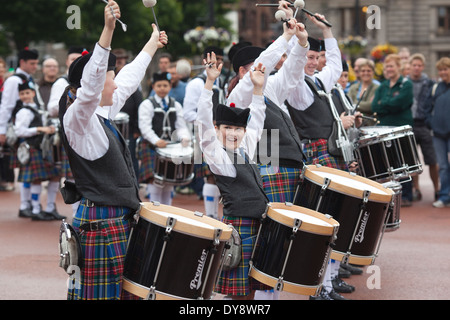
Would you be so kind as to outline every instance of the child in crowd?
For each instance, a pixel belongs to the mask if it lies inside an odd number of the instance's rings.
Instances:
[[[183,116],[183,110],[181,104],[168,95],[171,89],[171,74],[167,72],[162,72],[153,74],[153,90],[155,94],[142,102],[139,108],[138,115],[139,127],[143,139],[139,149],[141,164],[139,172],[139,183],[148,183],[148,187],[147,191],[151,201],[157,201],[163,204],[171,205],[173,196],[174,185],[155,182],[153,178],[153,172],[156,159],[156,148],[165,148],[172,139],[174,132],[178,141],[179,139],[184,147],[190,145],[191,135]]]

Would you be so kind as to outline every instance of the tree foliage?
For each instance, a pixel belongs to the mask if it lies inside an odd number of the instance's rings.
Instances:
[[[7,51],[3,44],[8,40],[19,50],[33,42],[43,41],[52,43],[63,42],[68,46],[73,45],[82,45],[90,49],[97,40],[103,27],[103,11],[105,4],[100,0],[0,0],[0,38],[3,52]],[[214,1],[214,8],[215,26],[229,28],[230,22],[223,17],[227,10],[222,4],[237,2],[238,0],[159,0],[154,8],[160,28],[168,33],[170,42],[166,50],[174,56],[190,56],[190,46],[184,42],[183,37],[184,32],[199,25],[207,25],[209,20],[208,1]],[[121,7],[122,21],[128,25],[128,32],[123,32],[119,24],[117,25],[112,44],[113,48],[123,47],[136,54],[151,35],[151,24],[154,20],[151,8],[146,8],[140,0],[116,0]],[[72,13],[66,11],[71,4],[80,7],[80,29],[71,29],[67,28],[67,22]]]

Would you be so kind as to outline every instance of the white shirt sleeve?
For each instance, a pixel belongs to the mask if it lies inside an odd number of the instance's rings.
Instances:
[[[264,94],[266,96],[278,106],[282,106],[289,95],[289,93],[296,89],[300,81],[304,79],[304,66],[306,65],[307,59],[306,55],[310,47],[306,48],[299,45],[297,40],[296,44],[290,52],[287,58],[278,72],[268,78]]]
[[[47,105],[47,109],[50,117],[57,117],[59,112],[59,102],[62,95],[64,91],[68,84],[67,80],[61,77],[57,80],[54,83],[51,88],[51,90],[49,100]]]
[[[66,110],[63,120],[64,127],[68,142],[77,154],[89,160],[93,160],[97,159],[105,154],[109,147],[109,142],[105,132],[95,112],[100,102],[101,96],[105,81],[107,68],[107,63],[109,55],[109,51],[96,44],[92,56],[84,68],[81,81],[81,86],[77,91],[76,95],[77,97],[73,104]]]
[[[325,38],[326,56],[326,65],[320,72],[310,77],[314,80],[315,76],[323,82],[325,92],[330,92],[341,75],[342,71],[342,63],[340,51],[338,45],[337,40],[333,38]],[[306,83],[305,81],[299,81],[298,84],[297,89],[292,91],[289,95],[288,100],[289,104],[294,108],[300,110],[306,110],[314,101],[314,94]]]
[[[261,54],[255,61],[253,65],[258,65],[260,62],[266,68],[265,79],[264,91],[265,93],[266,84],[268,79],[270,75],[270,71],[274,69],[277,64],[280,60],[283,54],[287,52],[288,48],[288,43],[284,37],[281,36],[265,50]],[[227,100],[227,104],[235,103],[236,107],[243,108],[247,108],[250,104],[252,100],[253,90],[253,84],[250,77],[248,71],[238,83],[235,88],[231,92]]]
[[[14,126],[14,130],[17,136],[21,138],[26,138],[34,136],[38,134],[37,129],[37,127],[29,127],[34,118],[34,114],[32,111],[25,108],[23,108],[17,112]]]
[[[18,85],[23,81],[17,76],[9,76],[4,83],[2,97],[0,107],[0,134],[5,134],[7,129],[7,125],[17,101],[19,98],[18,89]]]
[[[194,78],[187,83],[185,91],[185,96],[183,102],[184,118],[186,122],[191,123],[195,121],[197,117],[197,110],[200,96],[204,87],[204,81],[199,78]]]
[[[174,106],[175,104],[176,114],[176,119],[175,126],[177,137],[180,141],[184,139],[189,140],[191,140],[191,136],[190,132],[183,115],[183,108],[179,102],[175,100]]]

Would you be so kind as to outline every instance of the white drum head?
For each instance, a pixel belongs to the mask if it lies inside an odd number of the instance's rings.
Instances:
[[[157,153],[164,157],[173,159],[180,158],[184,158],[193,156],[193,149],[191,146],[183,147],[181,143],[172,143],[174,144],[169,144],[164,148],[156,148]]]

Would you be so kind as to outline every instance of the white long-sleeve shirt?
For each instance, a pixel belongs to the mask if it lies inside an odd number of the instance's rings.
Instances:
[[[154,114],[154,108],[153,104],[149,99],[145,99],[140,105],[138,111],[138,123],[141,134],[143,138],[155,145],[160,138],[154,131],[153,128],[152,122]],[[179,102],[175,101],[174,105],[176,112],[176,119],[175,123],[176,135],[179,140],[186,139],[190,140],[191,138],[190,132],[187,126],[183,116],[183,108]],[[155,94],[154,98],[157,103],[163,108],[162,98]],[[164,97],[167,105],[169,105],[169,96]]]
[[[270,71],[273,70],[280,60],[283,54],[287,52],[289,48],[289,42],[281,35],[277,40],[270,45],[267,49],[262,52],[258,58],[254,61],[254,65],[258,65],[260,62],[264,66],[267,72],[265,74],[265,84],[263,88],[264,95],[266,94],[267,82],[270,75]],[[253,86],[249,73],[247,73],[238,83],[231,92],[227,100],[227,104],[233,103],[240,108],[245,108],[249,106],[252,100]]]
[[[59,108],[59,102],[61,97],[64,92],[65,89],[69,83],[68,82],[64,77],[59,77],[53,84],[51,88],[49,100],[47,104],[47,110],[49,114],[50,117],[56,117],[58,116]]]
[[[11,76],[4,81],[2,97],[0,107],[0,134],[5,134],[7,129],[7,125],[17,101],[19,100],[19,94],[18,85],[22,83],[22,79],[17,76]],[[28,79],[31,76],[23,70],[17,67],[16,73],[25,75]]]
[[[212,110],[213,106],[212,99],[213,92],[204,88],[201,94],[198,105],[198,113],[196,123],[198,125],[200,146],[206,161],[214,174],[231,177],[236,177],[236,170],[221,141],[217,138],[215,129],[212,120]],[[257,144],[261,137],[265,118],[265,105],[263,96],[256,95],[252,95],[252,99],[249,108],[251,109],[250,114],[251,118],[246,128],[246,132],[240,146],[244,152],[248,155],[249,159],[253,159],[256,150]],[[238,152],[237,148],[234,152]]]
[[[35,116],[35,114],[30,110],[26,108],[21,108],[17,113],[15,117],[14,130],[17,136],[21,138],[28,138],[39,134],[37,131],[37,127],[29,127]],[[30,106],[38,111],[38,108],[36,104],[31,104],[27,106]]]
[[[187,83],[185,92],[185,96],[183,102],[184,117],[185,121],[191,123],[195,121],[197,117],[197,111],[199,99],[205,84],[204,80],[198,77],[192,79]],[[207,76],[206,75],[206,71],[203,71],[203,75]],[[218,78],[215,83],[218,87]]]
[[[128,97],[135,92],[144,76],[147,68],[152,59],[148,53],[141,51],[133,61],[124,67],[114,80],[118,88],[114,92],[112,106],[108,106],[100,107],[101,94],[103,89],[106,77],[109,51],[96,44],[92,55],[89,61],[84,68],[83,75],[81,81],[81,87],[77,90],[76,99],[72,105],[68,108],[64,116],[63,121],[65,132],[70,145],[78,155],[88,160],[95,160],[103,156],[107,151],[109,147],[109,141],[107,136],[97,115],[107,119],[114,119],[123,106]]]
[[[325,92],[331,92],[335,84],[336,84],[342,73],[342,59],[336,38],[325,38],[326,56],[326,66],[319,72],[312,76],[304,75],[311,78],[314,82],[316,77],[323,83]],[[314,94],[304,80],[299,82],[296,90],[292,90],[288,98],[289,104],[294,108],[300,110],[306,110],[314,101]]]

